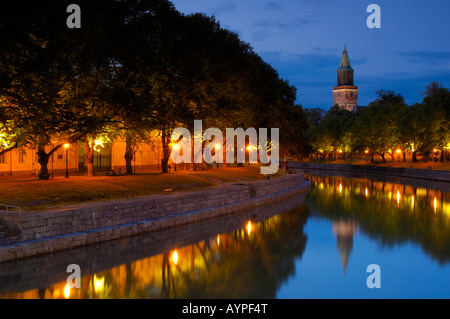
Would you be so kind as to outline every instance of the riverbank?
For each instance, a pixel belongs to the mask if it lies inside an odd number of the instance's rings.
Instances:
[[[352,172],[366,173],[370,174],[392,176],[429,180],[441,182],[450,182],[450,171],[446,170],[428,169],[422,169],[398,167],[371,165],[357,165],[335,164],[328,163],[308,162],[301,163],[293,162],[288,162],[289,169],[296,170],[324,170],[329,171]]]
[[[224,167],[198,171],[184,170],[173,171],[168,174],[163,174],[157,171],[141,171],[134,175],[117,175],[88,177],[83,175],[71,175],[69,179],[61,176],[48,180],[38,180],[36,176],[15,176],[10,180],[6,178],[0,179],[0,204],[20,206],[23,211],[44,210],[66,205],[71,205],[92,202],[112,200],[160,194],[164,192],[181,192],[194,191],[215,186],[223,182],[234,182],[240,180],[262,180],[263,178],[258,167],[250,166],[243,167]]]
[[[264,205],[304,192],[310,187],[303,174],[293,174],[275,178],[243,182],[225,182],[214,187],[191,192],[171,193],[102,202],[91,203],[69,206],[42,211],[29,212],[19,219],[15,216],[6,221],[11,228],[15,228],[21,234],[18,242],[0,247],[0,262],[15,260],[84,246],[106,241],[132,236],[166,228],[173,227]]]
[[[430,161],[426,162],[422,160],[416,161],[418,162],[413,162],[411,158],[407,158],[406,161],[396,159],[393,162],[391,158],[385,162],[381,161],[381,159],[376,159],[373,163],[368,160],[330,160],[332,161],[324,160],[320,160],[312,159],[305,160],[306,163],[317,163],[339,165],[348,165],[369,166],[384,167],[405,168],[416,169],[437,170],[450,171],[450,162]]]

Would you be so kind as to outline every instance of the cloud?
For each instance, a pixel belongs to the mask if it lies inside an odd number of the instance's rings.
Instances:
[[[253,26],[259,28],[272,29],[276,29],[284,31],[291,31],[297,29],[299,29],[312,24],[316,23],[317,20],[311,19],[296,19],[289,21],[284,20],[280,19],[275,20],[261,19],[263,20],[258,20],[253,23]]]
[[[278,10],[282,9],[282,7],[279,3],[275,2],[269,2],[266,4],[266,8],[270,10]]]
[[[439,64],[450,61],[450,52],[430,51],[402,51],[397,53],[398,55],[407,59],[412,62],[418,62],[428,64],[434,64],[439,63]]]
[[[234,1],[230,1],[225,3],[224,3],[217,6],[211,10],[209,11],[214,12],[215,15],[219,15],[225,13],[234,13],[238,8],[235,2]]]

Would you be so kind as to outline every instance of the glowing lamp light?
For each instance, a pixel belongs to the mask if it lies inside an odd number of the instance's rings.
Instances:
[[[172,255],[172,260],[174,264],[177,264],[178,260],[178,254],[176,250],[175,250],[173,254]]]
[[[369,152],[369,150],[365,150],[365,153],[368,154]]]
[[[104,277],[100,278],[99,278],[94,275],[94,287],[95,291],[99,292],[103,290],[104,288],[104,283],[105,279]]]
[[[215,147],[216,150],[219,150],[221,148],[220,144],[216,144]]]
[[[252,224],[250,220],[247,224],[247,233],[249,236],[252,230]]]
[[[247,148],[248,151],[251,151],[253,148],[253,146],[249,145]]]
[[[437,207],[437,199],[435,196],[434,201],[434,212],[436,215]]]
[[[437,149],[434,149],[433,152],[436,153],[437,151]]]
[[[173,144],[173,149],[176,150],[178,150],[179,146],[180,145],[176,144],[174,146]]]
[[[401,152],[401,150],[399,148],[396,152],[398,153],[396,154],[400,154]]]
[[[66,284],[64,290],[64,295],[67,300],[70,296],[71,289],[69,285],[70,284]]]
[[[400,202],[400,193],[398,189],[397,194],[397,206],[399,206]]]
[[[66,143],[65,145],[64,143],[64,148],[67,149],[70,147],[70,144]]]

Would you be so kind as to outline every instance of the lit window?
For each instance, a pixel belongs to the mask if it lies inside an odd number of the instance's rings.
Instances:
[[[25,162],[25,160],[26,152],[22,150],[20,150],[19,153],[19,163],[21,163],[21,164]]]

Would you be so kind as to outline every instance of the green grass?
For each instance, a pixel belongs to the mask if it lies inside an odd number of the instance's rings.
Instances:
[[[164,194],[166,189],[170,189],[174,192],[185,191],[191,191],[216,186],[215,180],[225,182],[232,182],[239,179],[252,180],[257,180],[265,178],[260,174],[259,167],[233,167],[217,168],[201,171],[180,171],[167,174],[155,173],[145,173],[133,175],[88,177],[82,176],[71,176],[70,178],[58,177],[52,180],[40,181],[35,178],[6,180],[0,180],[0,204],[5,204],[19,206],[26,210],[48,209],[57,206],[125,198],[158,194]],[[275,175],[282,175],[282,172]]]

